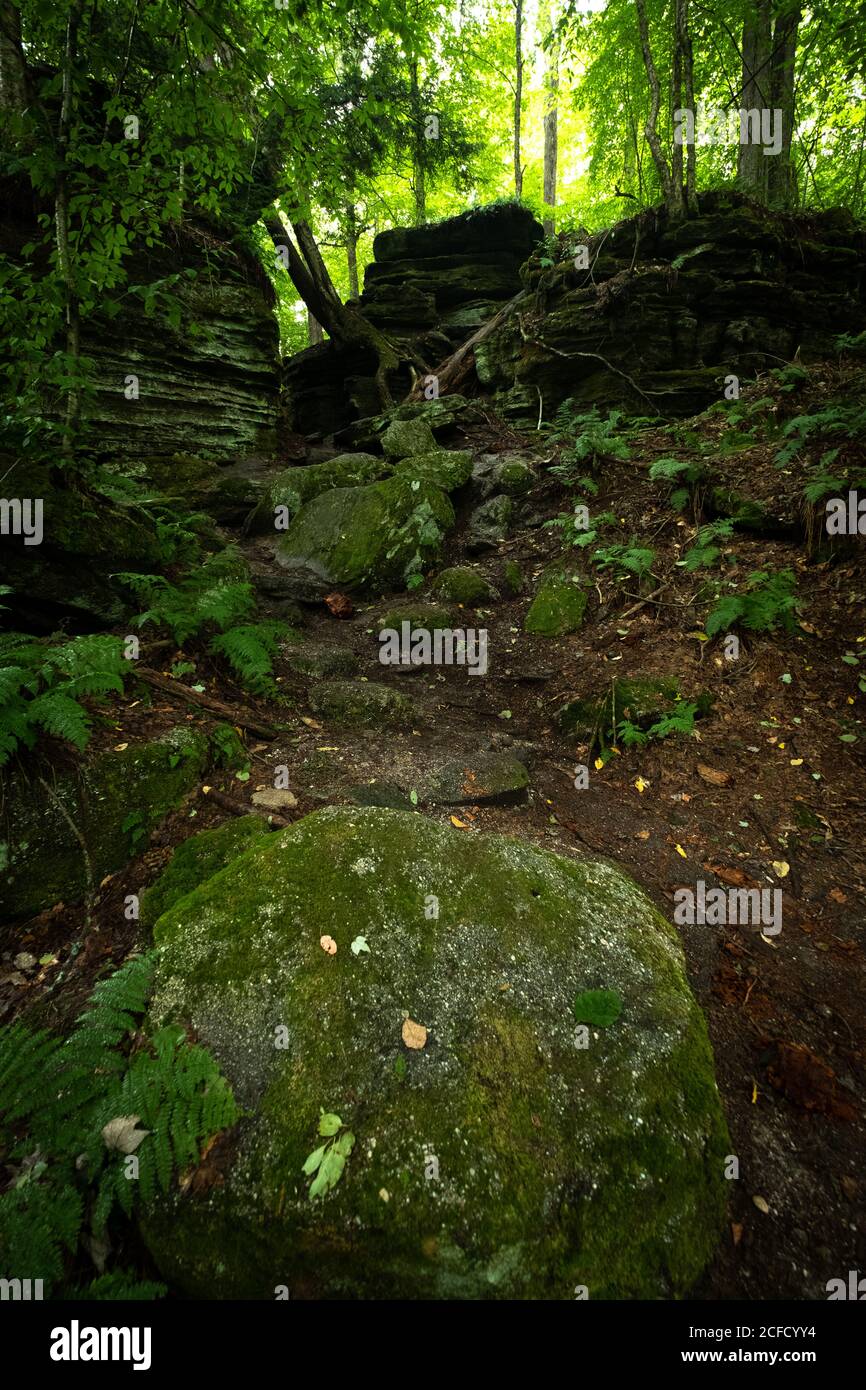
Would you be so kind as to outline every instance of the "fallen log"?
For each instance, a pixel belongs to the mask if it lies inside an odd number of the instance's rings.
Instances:
[[[258,721],[254,715],[242,708],[231,706],[201,692],[196,691],[174,679],[147,668],[138,668],[135,672],[136,678],[165,693],[178,696],[210,712],[220,715],[234,724],[270,741],[278,738],[278,731]]]
[[[508,302],[454,353],[434,368],[430,374],[437,379],[439,395],[445,394],[457,385],[462,383],[463,378],[468,372],[470,364],[465,361],[474,348],[505,320],[518,303],[527,297],[527,291],[521,290]],[[424,377],[420,377],[404,400],[409,403],[424,400]]]
[[[259,815],[278,828],[286,828],[293,823],[284,817],[251,804],[244,803],[213,787],[202,787],[199,792],[202,797],[213,802],[231,814],[237,816]]]

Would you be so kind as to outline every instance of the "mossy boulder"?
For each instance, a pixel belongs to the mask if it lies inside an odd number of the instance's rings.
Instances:
[[[445,533],[454,525],[454,511],[445,493],[430,484],[395,476],[363,487],[334,489],[307,502],[276,546],[276,560],[293,580],[299,597],[319,597],[332,588],[351,589],[363,587],[382,589],[404,583],[408,574],[435,562]]]
[[[140,898],[139,920],[146,926],[152,926],[158,918],[188,893],[210,878],[269,831],[266,819],[257,815],[249,815],[229,821],[219,827],[192,835],[176,849],[168,865],[153,885]]]
[[[442,449],[436,449],[431,452],[413,455],[397,463],[395,469],[396,475],[431,483],[447,492],[454,491],[465,485],[472,473],[472,454],[468,451],[450,451]]]
[[[471,513],[466,532],[466,549],[474,553],[495,549],[507,538],[513,516],[513,503],[511,497],[501,494],[490,498],[484,502]]]
[[[629,877],[605,861],[572,861],[511,839],[468,834],[398,810],[329,808],[307,817],[239,858],[160,917],[154,932],[162,951],[150,1018],[183,1020],[211,1050],[250,1116],[237,1132],[221,1183],[197,1194],[171,1192],[141,1218],[143,1236],[164,1278],[191,1297],[272,1299],[277,1285],[287,1285],[293,1298],[571,1299],[582,1284],[591,1298],[668,1298],[686,1294],[714,1252],[725,1218],[724,1160],[731,1147],[716,1087],[705,1022],[689,988],[677,934]],[[338,1114],[356,1138],[341,1179],[326,1196],[312,1199],[302,1165],[317,1146],[320,1110]],[[621,1001],[619,1016],[607,1026],[578,1027],[574,1000],[590,990],[607,990]],[[403,1028],[407,1018],[428,1031],[422,1046]],[[323,933],[335,940],[336,955],[319,946]],[[370,950],[356,954],[349,948],[361,934]]]
[[[496,596],[496,592],[486,578],[472,567],[466,566],[455,566],[443,570],[437,577],[433,585],[433,592],[438,598],[468,606],[475,606],[491,602]]]
[[[403,622],[409,622],[411,630],[431,632],[452,628],[457,620],[451,609],[440,605],[416,602],[405,604],[386,610],[377,621],[377,633],[389,629],[402,633]]]
[[[521,459],[505,457],[493,470],[493,476],[497,490],[513,498],[525,496],[531,489],[535,480],[535,476],[530,466]]]
[[[576,631],[582,626],[587,602],[587,594],[581,586],[581,578],[578,571],[560,563],[555,563],[542,574],[535,596],[526,615],[524,626],[527,633],[548,637],[559,637]]]
[[[524,592],[525,582],[522,570],[516,561],[510,560],[505,563],[503,574],[503,589],[507,597],[519,597]]]
[[[88,890],[87,866],[78,835],[82,836],[87,846],[94,882],[122,867],[145,844],[148,833],[198,782],[209,758],[206,737],[181,727],[153,741],[99,754],[76,771],[54,775],[50,795],[41,784],[17,773],[8,779],[0,822],[0,861],[4,869],[0,883],[0,917],[30,916],[61,901],[69,903],[81,900]]]
[[[318,683],[310,688],[309,695],[310,705],[316,715],[332,724],[350,727],[359,725],[376,727],[403,726],[412,723],[413,713],[412,704],[406,697],[384,685],[368,681],[331,680]]]
[[[506,754],[491,754],[477,753],[447,764],[433,778],[426,792],[426,799],[438,805],[481,805],[486,804],[509,805],[526,801],[529,787],[529,775],[525,766],[517,759]]]
[[[282,507],[286,509],[285,516],[291,520],[306,502],[333,489],[361,486],[381,479],[389,470],[383,458],[367,453],[346,453],[322,462],[285,469],[274,478],[250,521],[248,529],[255,534],[270,532],[275,529],[276,509]]]
[[[429,423],[423,419],[393,420],[382,435],[381,441],[386,457],[395,462],[411,456],[427,454],[436,451],[436,442]]]
[[[358,659],[353,651],[348,648],[314,643],[302,643],[294,642],[281,648],[281,656],[288,668],[297,675],[321,678],[327,678],[354,675],[358,668]]]

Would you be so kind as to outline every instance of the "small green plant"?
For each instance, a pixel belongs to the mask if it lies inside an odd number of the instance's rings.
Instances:
[[[305,1161],[302,1171],[308,1177],[313,1177],[308,1194],[310,1201],[328,1192],[338,1183],[343,1173],[346,1162],[354,1147],[355,1137],[345,1126],[338,1115],[321,1110],[318,1131],[320,1137],[326,1137],[327,1142],[312,1152]]]
[[[617,727],[617,739],[624,747],[635,746],[644,746],[652,740],[661,740],[672,735],[693,736],[695,720],[699,708],[696,703],[688,703],[678,699],[674,704],[671,710],[645,730],[628,720],[621,721]]]
[[[560,513],[556,518],[544,523],[545,528],[555,528],[560,530],[563,543],[582,548],[594,543],[598,538],[600,527],[616,524],[617,519],[614,513],[607,511],[597,514],[588,525],[584,524],[588,517],[588,510],[580,506],[572,513]]]
[[[619,1019],[622,1009],[622,999],[616,991],[604,989],[582,991],[576,997],[574,1003],[574,1015],[577,1022],[597,1027],[609,1027]]]
[[[602,459],[628,459],[630,452],[627,442],[616,432],[622,428],[623,411],[611,410],[605,420],[595,406],[589,411],[582,410],[573,399],[569,398],[557,409],[550,440],[562,445],[562,463],[550,470],[570,483],[572,475],[578,465],[594,465]]]
[[[748,576],[741,587],[730,581],[732,592],[718,594],[715,603],[706,620],[705,630],[709,637],[738,624],[749,630],[758,632],[773,631],[780,627],[791,630],[795,627],[798,606],[795,575],[789,568],[773,572],[756,570]]]
[[[628,544],[622,543],[597,548],[593,554],[593,563],[600,569],[612,568],[622,572],[619,576],[624,578],[624,574],[632,574],[640,578],[651,572],[655,559],[654,549],[637,546],[637,537],[633,536]]]
[[[205,1141],[235,1123],[239,1114],[230,1088],[207,1050],[188,1042],[183,1028],[173,1025],[149,1032],[142,1021],[152,987],[155,953],[132,959],[95,988],[91,1001],[67,1041],[17,1023],[0,1028],[0,1160],[7,1179],[0,1200],[0,1275],[41,1278],[62,1297],[68,1287],[70,1259],[80,1263],[94,1240],[103,1243],[107,1223],[117,1207],[129,1218],[137,1201],[147,1206],[160,1191],[168,1192],[174,1173],[198,1164]],[[135,1286],[122,1271],[114,1271],[75,1293],[83,1297],[154,1296],[159,1286]]]
[[[670,504],[677,510],[682,510],[694,495],[695,488],[706,476],[705,466],[701,463],[670,458],[656,460],[650,467],[649,476],[651,481],[668,484]]]
[[[121,639],[103,634],[83,635],[57,646],[17,633],[0,634],[0,766],[6,763],[18,747],[33,748],[41,734],[66,739],[80,751],[86,747],[91,733],[91,717],[81,702],[84,698],[123,692],[124,678],[130,674],[130,663],[124,659]]]
[[[734,520],[724,519],[703,525],[698,530],[695,542],[679,564],[689,571],[703,567],[710,568],[721,558],[722,549],[715,543],[720,540],[730,540],[734,531]]]

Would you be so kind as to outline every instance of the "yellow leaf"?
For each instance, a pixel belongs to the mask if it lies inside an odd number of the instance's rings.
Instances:
[[[758,1096],[758,1090],[757,1083],[753,1082],[752,1100],[751,1103],[756,1104]]]
[[[422,1050],[426,1044],[428,1033],[427,1028],[407,1018],[403,1023],[401,1033],[402,1039],[407,1048],[415,1050]]]
[[[601,758],[597,758],[594,763],[595,770],[601,770],[604,766],[604,762]]]
[[[114,751],[124,751],[129,746],[128,742],[123,742],[114,746]]]
[[[687,854],[680,844],[676,843],[675,848],[676,852],[683,858],[687,858]]]
[[[794,758],[790,760],[790,766],[801,766],[803,763],[803,758]]]
[[[650,784],[639,775],[633,784],[639,794],[642,794],[644,791]]]
[[[453,825],[458,828],[469,828],[467,822],[462,821],[456,815],[451,815],[450,820]]]
[[[201,790],[203,794],[207,795],[213,789],[208,785],[203,785]]]
[[[773,861],[772,866],[778,877],[782,878],[786,877],[789,872],[790,866],[786,861]]]

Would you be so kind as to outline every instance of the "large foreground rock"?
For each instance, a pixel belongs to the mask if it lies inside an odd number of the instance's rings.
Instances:
[[[220,1160],[221,1181],[198,1194],[170,1197],[143,1221],[144,1236],[164,1277],[193,1296],[273,1298],[279,1284],[298,1297],[573,1298],[578,1284],[592,1297],[665,1297],[685,1293],[712,1255],[724,1217],[723,1159],[729,1147],[704,1020],[689,989],[676,933],[629,878],[606,862],[571,862],[517,841],[458,832],[415,814],[383,809],[328,808],[269,838],[176,904],[154,928],[162,951],[152,1019],[182,1019],[214,1053],[249,1113]],[[317,1133],[321,1109],[338,1114],[356,1138],[341,1179],[327,1195],[311,1199],[302,1166],[323,1141]],[[576,995],[599,989],[617,992],[622,1006],[616,1022],[579,1031],[575,1018]],[[429,1031],[422,1047],[403,1043],[407,1019]],[[323,935],[337,943],[335,955],[320,946]],[[360,935],[370,949],[352,952]]]

